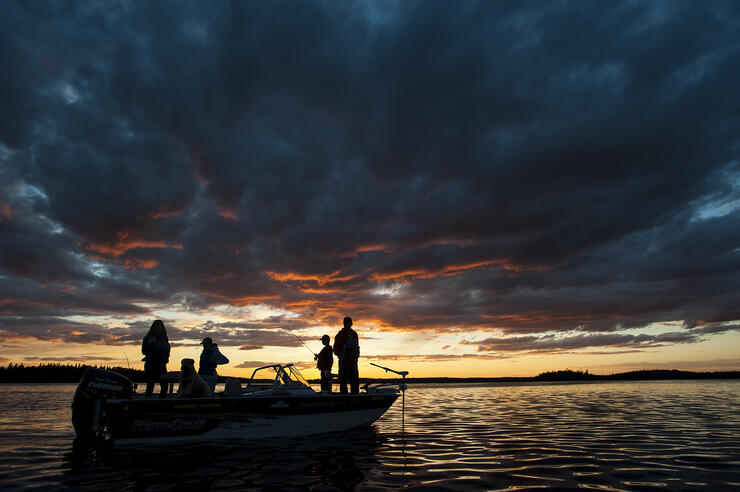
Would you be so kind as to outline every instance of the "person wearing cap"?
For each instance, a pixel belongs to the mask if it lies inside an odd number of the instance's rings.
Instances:
[[[212,394],[215,390],[215,387],[218,379],[218,375],[216,369],[218,365],[229,363],[229,359],[224,356],[219,350],[217,344],[214,343],[210,337],[205,337],[201,343],[203,350],[200,356],[199,368],[198,373],[209,386]]]
[[[352,329],[352,321],[351,317],[345,317],[343,321],[343,329],[335,335],[333,351],[339,358],[339,373],[340,393],[347,393],[347,382],[350,385],[351,393],[359,393],[359,377],[357,364],[360,353],[359,339],[356,331]]]
[[[333,352],[330,343],[330,339],[329,335],[325,334],[320,339],[324,346],[318,355],[314,356],[317,361],[316,367],[319,369],[321,376],[321,391],[326,391],[327,393],[331,393],[331,371],[333,364]]]

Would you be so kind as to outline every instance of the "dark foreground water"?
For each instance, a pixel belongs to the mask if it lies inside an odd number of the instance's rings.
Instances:
[[[401,428],[401,399],[371,428],[357,429],[342,435],[255,442],[220,443],[149,451],[121,451],[81,456],[72,453],[73,432],[70,422],[70,404],[75,385],[3,385],[0,401],[0,490],[42,489],[111,490],[229,489],[234,490],[377,490],[381,489],[462,490],[588,489],[605,490],[740,490],[740,381],[679,381],[634,383],[411,386],[406,395],[405,429]]]

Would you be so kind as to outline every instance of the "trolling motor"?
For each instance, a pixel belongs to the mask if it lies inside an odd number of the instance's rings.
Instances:
[[[134,384],[130,379],[123,375],[113,371],[94,368],[87,368],[76,389],[72,403],[72,421],[77,437],[84,441],[92,441],[103,429],[103,417],[105,400],[111,398],[130,398],[134,389]]]
[[[405,420],[405,390],[407,389],[407,385],[405,381],[406,376],[410,373],[407,371],[397,371],[371,362],[370,365],[383,369],[387,372],[392,372],[397,374],[402,377],[402,382],[397,385],[402,392],[402,432],[403,432]]]

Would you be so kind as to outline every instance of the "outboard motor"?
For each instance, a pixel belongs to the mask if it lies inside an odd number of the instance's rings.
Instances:
[[[130,379],[119,373],[108,370],[93,368],[87,368],[81,379],[75,392],[72,404],[72,421],[76,434],[83,439],[93,438],[102,428],[103,405],[107,398],[130,398],[134,389],[134,384]]]

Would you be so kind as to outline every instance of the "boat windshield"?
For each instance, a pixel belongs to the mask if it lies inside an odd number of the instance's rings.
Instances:
[[[256,369],[253,373],[250,382],[247,386],[263,386],[265,383],[272,384],[274,388],[280,387],[301,388],[310,388],[309,384],[300,373],[296,367],[291,364],[285,365],[274,364],[276,365],[267,366]]]
[[[255,384],[272,384],[276,376],[276,373],[279,372],[281,365],[273,365],[259,368],[254,370],[249,383],[250,385]]]
[[[290,387],[294,388],[301,387],[305,387],[310,388],[310,386],[300,373],[296,367],[291,364],[286,366],[281,367],[276,380],[276,386]]]

